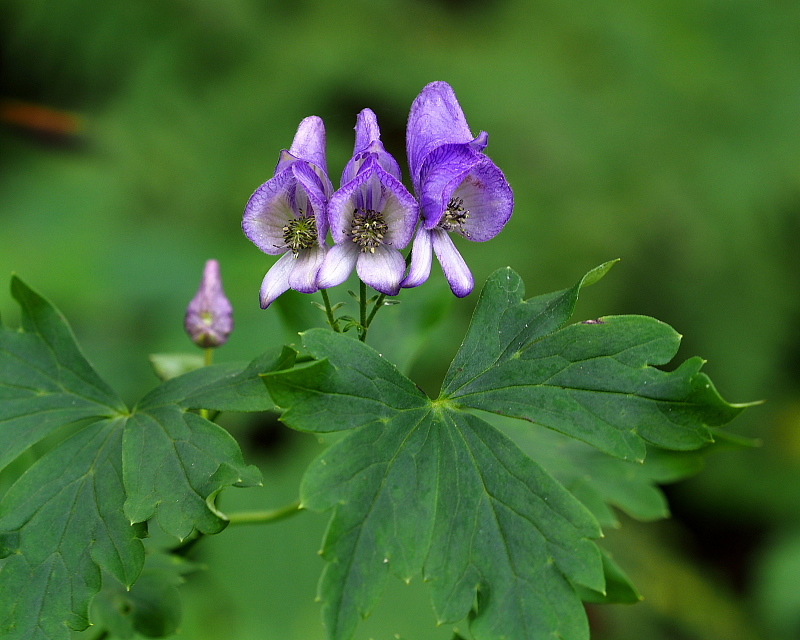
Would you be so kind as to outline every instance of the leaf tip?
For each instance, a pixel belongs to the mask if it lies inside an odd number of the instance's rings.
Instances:
[[[751,407],[757,406],[765,403],[767,401],[764,399],[754,401],[742,403],[731,403],[731,406],[737,409],[745,409]]]
[[[592,285],[602,279],[615,264],[620,261],[620,257],[606,262],[589,271],[583,278],[580,284],[580,288]]]

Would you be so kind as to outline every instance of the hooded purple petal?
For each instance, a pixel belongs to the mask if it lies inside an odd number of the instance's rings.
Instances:
[[[407,128],[407,152],[412,181],[416,190],[419,183],[419,173],[426,156],[435,148],[444,144],[472,144],[478,152],[485,148],[487,140],[486,134],[482,132],[477,138],[473,137],[463,112],[451,86],[447,82],[439,81],[428,84],[417,97],[411,107]]]
[[[458,297],[465,297],[474,289],[474,279],[465,261],[458,251],[448,233],[440,228],[432,231],[432,239],[433,249],[441,265],[447,280],[454,294]]]
[[[356,126],[356,138],[353,157],[348,161],[342,176],[342,186],[353,179],[362,168],[367,159],[375,157],[382,169],[393,176],[398,180],[402,179],[399,165],[390,153],[386,151],[380,139],[380,132],[375,114],[369,109],[364,109],[358,114]]]
[[[376,157],[370,157],[356,176],[344,185],[332,196],[328,205],[328,214],[332,236],[336,243],[352,242],[352,226],[355,212],[375,211],[382,215],[387,227],[384,237],[384,244],[389,244],[398,249],[405,247],[411,240],[418,217],[418,204],[402,183],[382,168]]]
[[[289,281],[289,277],[294,266],[295,258],[291,252],[287,252],[269,269],[262,282],[260,290],[260,305],[262,309],[266,309],[278,297],[290,288]]]
[[[294,259],[294,264],[288,279],[289,286],[293,289],[302,293],[315,293],[319,288],[317,285],[317,275],[327,251],[328,247],[324,245],[301,250]]]
[[[284,233],[283,229],[297,214],[293,209],[290,194],[291,187],[296,181],[291,169],[276,176],[259,187],[251,197],[246,205],[243,218],[242,227],[245,234],[261,251],[271,255],[277,255],[286,251],[284,244]]]
[[[307,215],[314,215],[316,221],[318,240],[320,244],[324,243],[328,232],[327,201],[331,194],[330,183],[326,176],[324,182],[310,164],[303,162],[297,162],[291,168],[293,175],[304,192],[307,201],[306,208],[302,211]]]
[[[433,232],[420,225],[415,236],[412,248],[410,268],[408,274],[400,285],[404,288],[416,287],[424,283],[429,278],[432,260],[432,241],[431,237]]]
[[[315,165],[327,174],[326,155],[325,151],[326,143],[326,136],[323,120],[316,116],[309,116],[300,123],[289,152],[293,156]]]
[[[203,348],[217,347],[225,343],[233,329],[233,311],[230,302],[226,296],[223,289],[219,266],[217,260],[208,260],[205,265],[204,271],[200,286],[195,296],[189,303],[185,317],[185,328],[194,343]]]
[[[337,244],[328,251],[324,259],[317,275],[317,283],[318,288],[323,289],[339,285],[345,282],[355,267],[359,256],[361,253],[359,248],[356,244],[346,241],[341,243]]]
[[[501,170],[485,154],[474,151],[467,145],[453,144],[440,146],[429,154],[423,164],[420,198],[425,227],[429,229],[439,226],[449,231],[455,231],[472,241],[486,241],[496,236],[510,219],[513,209],[513,193]],[[455,209],[460,207],[460,212],[454,217]]]
[[[406,266],[405,261],[401,253],[395,248],[384,245],[377,248],[372,252],[363,252],[358,255],[357,264],[357,271],[360,279],[365,283],[381,293],[391,296],[398,295]]]
[[[365,108],[358,114],[355,129],[356,134],[354,148],[354,155],[359,152],[365,150],[371,143],[380,139],[380,131],[375,113],[370,108]]]

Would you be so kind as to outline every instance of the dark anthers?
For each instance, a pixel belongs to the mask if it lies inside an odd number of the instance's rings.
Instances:
[[[449,232],[458,230],[457,231],[469,239],[470,233],[466,232],[463,226],[470,214],[469,210],[464,208],[463,198],[452,197],[449,202],[446,210],[441,220],[437,226],[442,229]]]
[[[358,244],[362,252],[366,253],[368,251],[374,253],[376,248],[383,244],[383,239],[388,230],[388,226],[383,217],[382,213],[369,209],[355,209],[353,213],[350,234],[354,243]]]

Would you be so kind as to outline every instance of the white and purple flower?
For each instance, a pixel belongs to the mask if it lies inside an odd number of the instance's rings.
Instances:
[[[260,291],[260,305],[265,309],[279,296],[290,288],[305,293],[312,293],[318,290],[317,275],[328,248],[325,241],[328,230],[327,204],[333,190],[327,174],[325,151],[325,131],[323,121],[317,116],[310,116],[301,121],[290,149],[282,151],[274,176],[256,190],[246,205],[242,225],[245,235],[262,251],[271,255],[283,255],[269,270],[263,280]]]
[[[328,288],[343,283],[355,268],[362,281],[383,294],[397,295],[407,267],[400,251],[410,242],[419,216],[419,207],[416,200],[401,183],[399,165],[383,147],[375,114],[370,109],[364,109],[357,118],[354,154],[343,172],[341,188],[333,194],[328,203],[328,216],[331,232],[335,245],[327,252],[317,277],[317,287]]]
[[[488,136],[484,131],[474,138],[453,90],[445,81],[428,84],[412,104],[407,129],[407,151],[413,186],[420,201],[422,222],[414,239],[410,269],[401,286],[412,287],[422,284],[429,277],[433,252],[437,257],[453,292],[458,298],[468,295],[474,287],[474,277],[448,234],[455,232],[472,241],[487,241],[498,234],[511,217],[514,202],[511,187],[500,170],[483,152],[488,142]]]

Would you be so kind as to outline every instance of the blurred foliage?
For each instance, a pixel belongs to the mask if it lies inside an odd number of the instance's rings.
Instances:
[[[257,307],[257,285],[272,262],[241,236],[240,211],[252,191],[267,178],[303,116],[318,114],[328,125],[330,169],[335,184],[350,152],[356,113],[367,105],[377,112],[387,147],[404,166],[404,124],[410,102],[428,81],[443,79],[453,84],[474,131],[490,132],[489,155],[505,172],[516,192],[517,211],[503,234],[488,244],[460,243],[479,284],[497,267],[510,264],[527,283],[530,295],[567,286],[594,264],[619,256],[623,261],[604,287],[585,296],[577,315],[591,318],[602,312],[650,314],[669,323],[686,336],[679,358],[700,353],[725,398],[769,401],[732,426],[765,442],[761,450],[718,454],[698,477],[669,491],[680,543],[655,525],[621,528],[628,540],[613,555],[643,592],[643,605],[592,608],[597,638],[800,638],[800,603],[790,587],[800,529],[800,11],[798,2],[729,0],[338,0],[141,0],[0,0],[0,272],[16,271],[64,310],[92,362],[128,401],[156,383],[146,354],[189,352],[181,321],[207,258],[218,258],[238,326],[218,360],[243,360],[324,319],[303,295],[289,295],[267,313]],[[306,514],[268,528],[239,528],[198,544],[197,556],[212,569],[188,577],[182,638],[318,638],[322,633],[312,587],[322,564],[313,553],[322,535],[323,519]],[[426,390],[435,390],[466,326],[476,296],[454,302],[435,267],[431,281],[420,290],[401,292],[401,304],[380,312],[371,341],[402,364]],[[294,498],[300,469],[318,447],[265,418],[259,423],[231,423],[273,482],[235,497],[256,509]],[[364,638],[452,638],[452,628],[431,633],[432,619],[423,590],[397,586],[359,633]],[[716,597],[686,597],[670,609],[653,593],[680,589]],[[651,567],[643,583],[624,560],[646,550]],[[1,296],[3,321],[17,322],[9,296]],[[422,326],[428,341],[402,346]],[[718,610],[721,622],[694,616]]]

